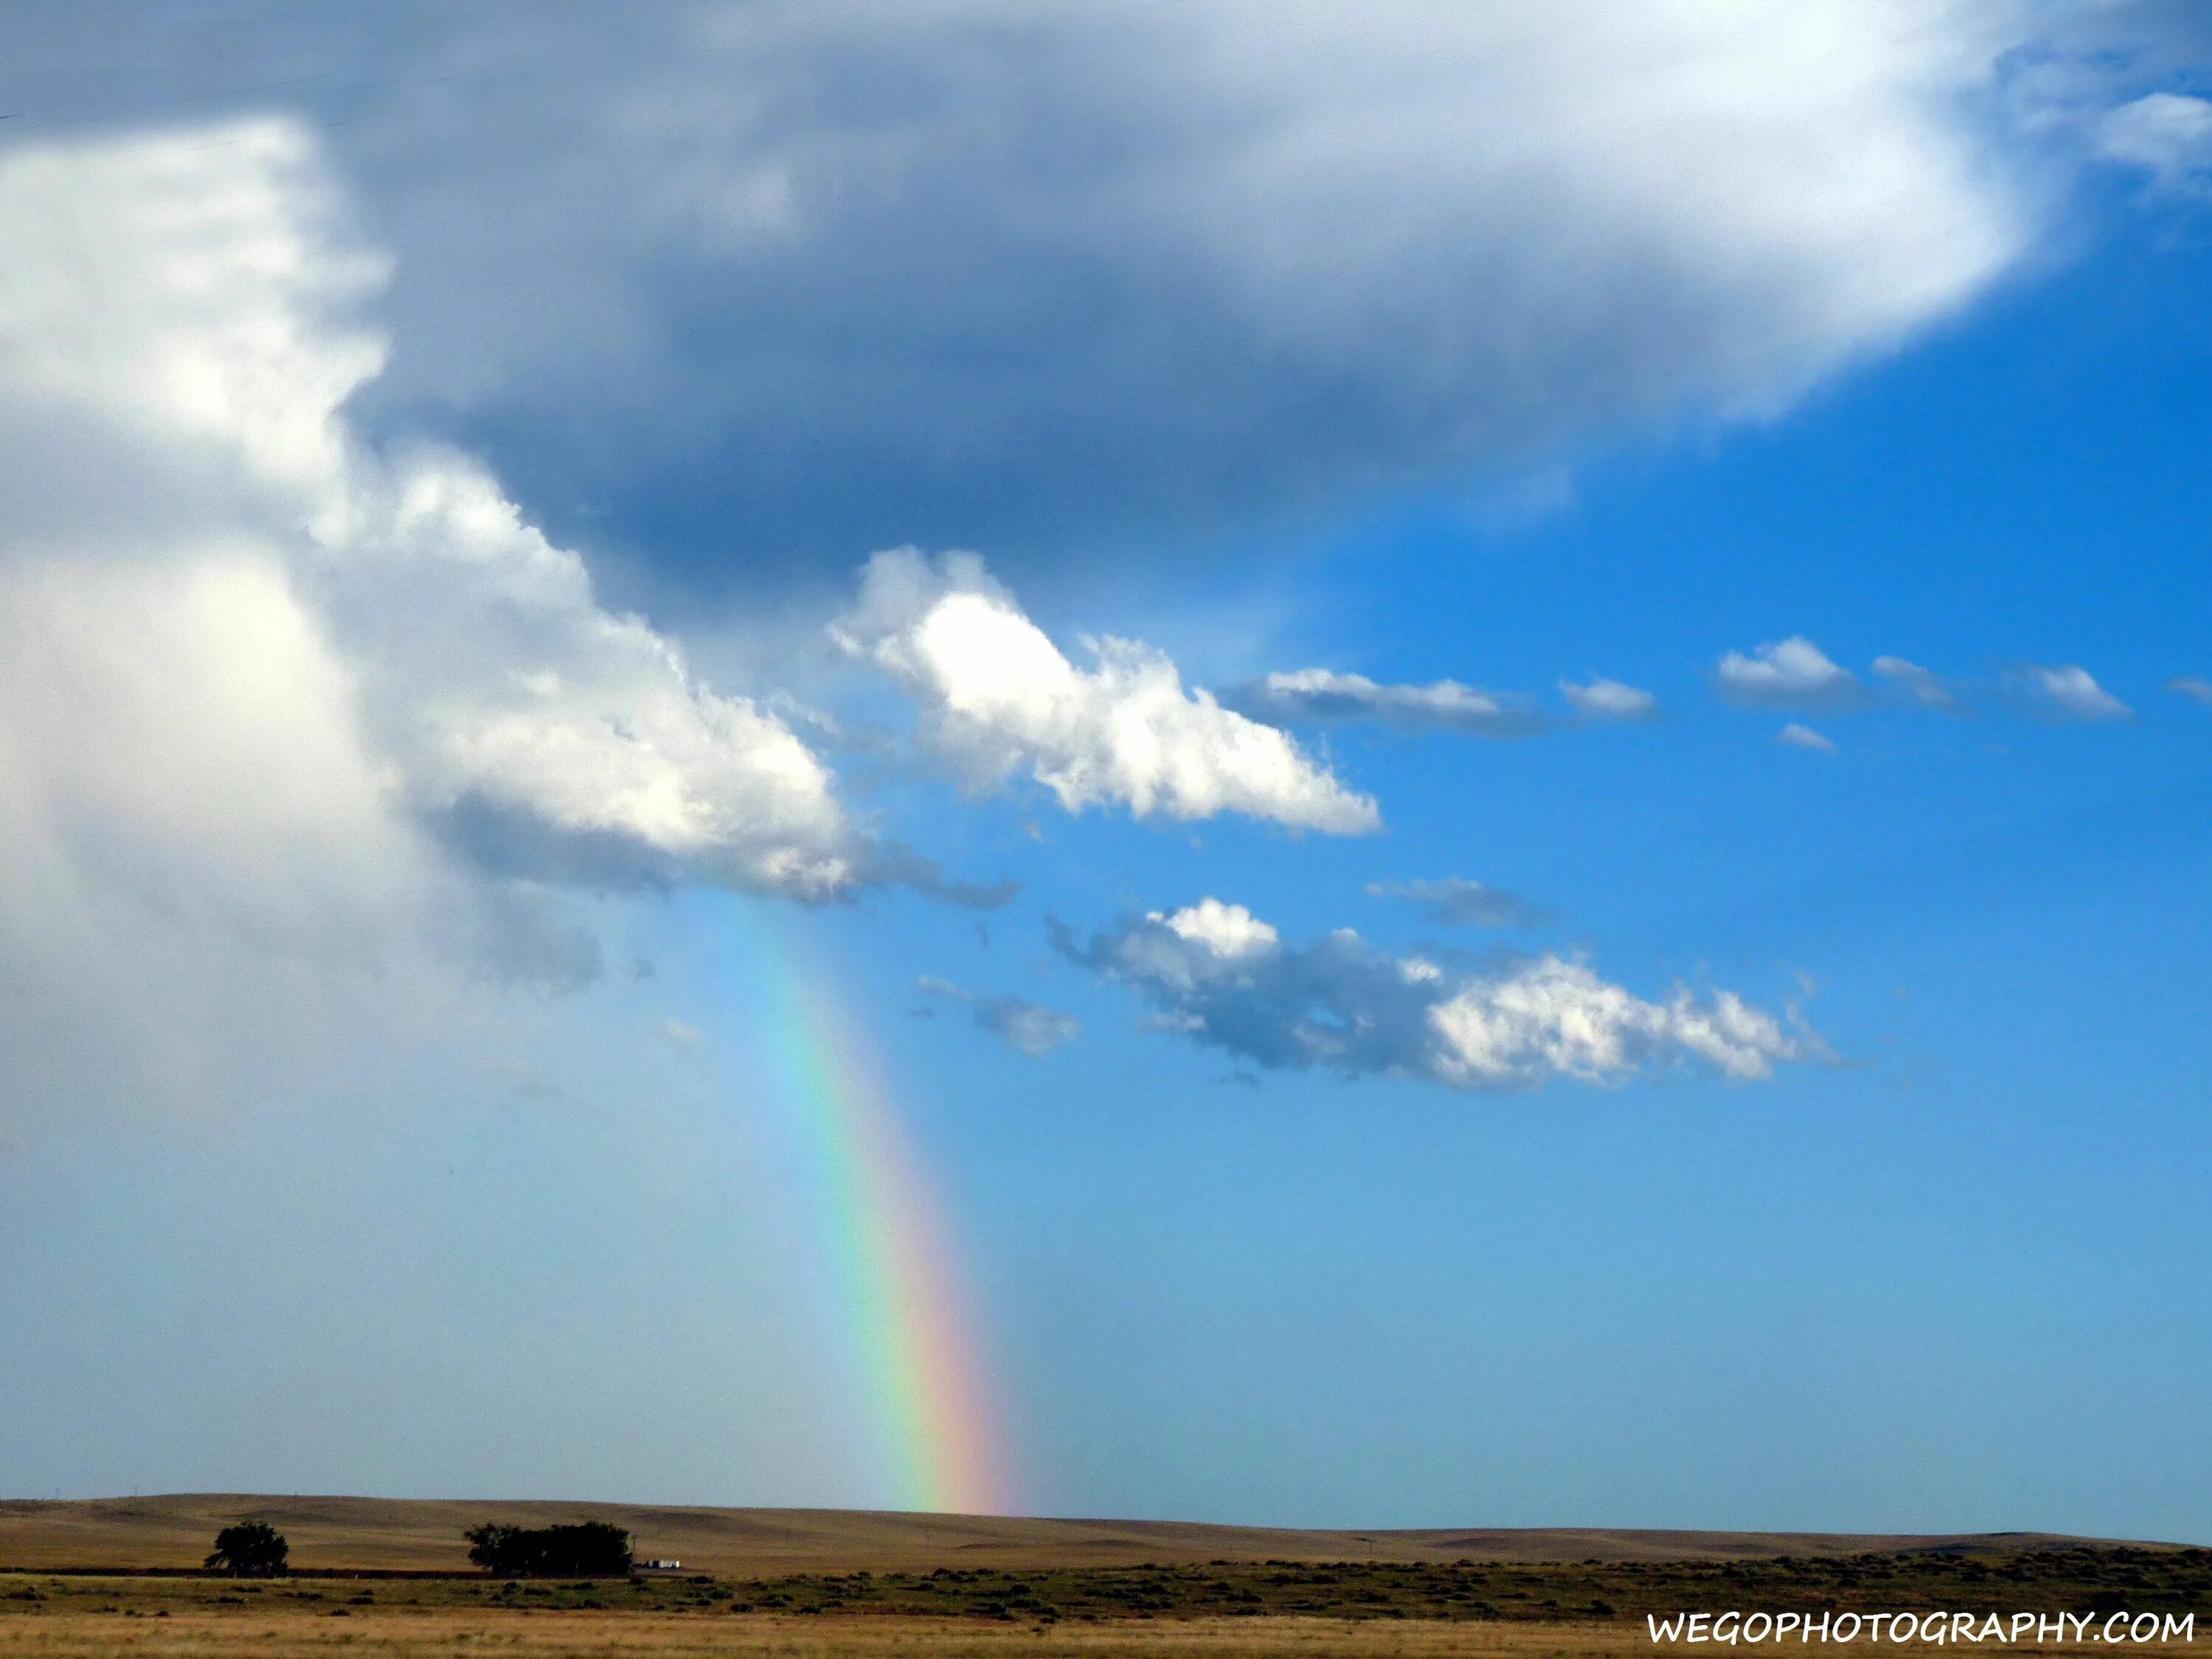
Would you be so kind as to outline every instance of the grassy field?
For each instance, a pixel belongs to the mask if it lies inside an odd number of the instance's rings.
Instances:
[[[121,1601],[0,1618],[0,1655],[9,1659],[273,1659],[273,1656],[386,1656],[396,1659],[492,1653],[522,1659],[602,1656],[614,1659],[689,1659],[689,1656],[775,1656],[780,1659],[1650,1659],[1656,1650],[1638,1621],[1414,1621],[1274,1616],[1138,1620],[1054,1624],[865,1615],[818,1616],[758,1613],[732,1617],[591,1608],[532,1612],[443,1607],[313,1608],[262,1599],[235,1607],[196,1605],[149,1613]],[[2094,1652],[2094,1645],[2036,1648],[2045,1659]],[[1885,1655],[1942,1654],[1942,1649],[1881,1643]],[[1743,1650],[1761,1656],[1812,1651],[1790,1644]]]
[[[1753,1559],[1940,1549],[1988,1553],[2083,1541],[2039,1534],[1905,1537],[1793,1534],[1551,1529],[1293,1530],[1171,1522],[975,1517],[827,1510],[720,1509],[537,1502],[470,1502],[232,1495],[184,1495],[73,1502],[0,1501],[0,1569],[116,1565],[197,1567],[221,1526],[246,1518],[266,1519],[289,1538],[295,1567],[433,1570],[465,1568],[464,1528],[490,1520],[535,1524],[593,1518],[628,1528],[643,1556],[680,1558],[690,1569],[729,1577],[811,1572],[916,1571],[972,1565],[1021,1569],[1267,1560],[1520,1561]]]
[[[1798,1609],[2197,1612],[2212,1603],[2212,1551],[2073,1547],[1976,1556],[1936,1551],[1724,1561],[1530,1563],[1242,1562],[1046,1570],[938,1569],[926,1574],[801,1574],[757,1579],[655,1574],[601,1581],[510,1581],[477,1576],[305,1576],[246,1583],[181,1573],[0,1575],[0,1655],[289,1653],[342,1649],[397,1654],[465,1652],[902,1654],[1060,1653],[1607,1654],[1651,1649],[1642,1615],[1691,1609]]]
[[[185,1613],[161,1621],[73,1613],[35,1621],[0,1620],[0,1655],[19,1659],[103,1659],[126,1655],[151,1659],[264,1659],[274,1654],[419,1659],[483,1653],[533,1659],[607,1655],[611,1659],[703,1659],[709,1655],[743,1659],[1621,1659],[1653,1651],[1643,1632],[1627,1626],[1354,1624],[1314,1619],[1208,1620],[1046,1628],[896,1618],[832,1620],[767,1615],[726,1620],[586,1612],[495,1620],[459,1612],[381,1613],[342,1621],[268,1615]]]
[[[44,1559],[40,1571],[0,1570],[0,1657],[330,1654],[685,1656],[1498,1656],[1500,1659],[1567,1659],[1653,1652],[1643,1615],[1695,1609],[2212,1613],[2212,1550],[2002,1535],[1965,1539],[1841,1539],[1699,1534],[1267,1533],[1250,1529],[803,1512],[621,1510],[591,1505],[377,1504],[357,1500],[165,1498],[123,1504],[0,1504],[0,1548]],[[677,1553],[670,1540],[708,1538],[737,1568],[586,1582],[501,1580],[464,1571],[460,1527],[483,1518],[536,1521],[588,1516],[637,1524],[645,1554]],[[298,1573],[278,1580],[240,1582],[191,1572],[218,1525],[250,1515],[270,1518],[293,1539]]]

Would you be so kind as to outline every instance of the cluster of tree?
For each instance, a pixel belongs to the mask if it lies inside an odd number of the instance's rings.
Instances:
[[[215,1550],[205,1558],[204,1567],[206,1571],[226,1572],[235,1577],[274,1577],[289,1571],[289,1545],[284,1537],[266,1522],[253,1520],[221,1528],[215,1540]]]
[[[489,1522],[465,1532],[471,1561],[499,1575],[574,1577],[622,1577],[632,1569],[632,1547],[629,1532],[604,1522],[584,1522],[537,1528]]]

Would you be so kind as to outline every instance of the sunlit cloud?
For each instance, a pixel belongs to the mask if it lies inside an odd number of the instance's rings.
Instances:
[[[1224,707],[1203,689],[1187,689],[1171,659],[1140,642],[1109,637],[1087,642],[1092,666],[1081,668],[1064,655],[972,554],[950,553],[934,560],[906,548],[877,554],[864,570],[857,604],[834,623],[831,635],[848,655],[886,672],[917,705],[917,743],[975,791],[994,790],[1018,774],[1044,786],[1069,812],[1106,805],[1188,821],[1230,812],[1331,834],[1370,834],[1382,824],[1374,799],[1350,790],[1284,733]]]

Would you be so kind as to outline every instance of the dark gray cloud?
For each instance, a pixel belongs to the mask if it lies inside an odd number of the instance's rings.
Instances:
[[[1609,9],[1570,20],[1541,0],[1471,8],[1431,0],[1360,15],[1314,0],[1181,0],[1180,4],[850,3],[319,8],[243,0],[222,7],[15,5],[0,15],[0,97],[17,139],[283,107],[321,125],[372,240],[394,254],[392,372],[359,400],[368,428],[441,431],[486,454],[564,544],[653,549],[694,582],[760,581],[780,562],[833,560],[900,541],[1047,549],[1516,467],[1571,439],[1688,411],[1757,411],[1953,313],[2012,264],[2036,234],[2002,126],[1967,100],[2037,27],[2027,11],[1969,0],[1918,8],[1912,27],[1844,0]]]

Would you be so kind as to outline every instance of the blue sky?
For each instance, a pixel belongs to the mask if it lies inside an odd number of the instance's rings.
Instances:
[[[892,1500],[855,1431],[799,1155],[762,1080],[761,972],[807,973],[869,1030],[940,1206],[1025,1509],[1294,1523],[2055,1529],[2207,1540],[2204,977],[2212,609],[2200,544],[2212,400],[2212,127],[2201,21],[2155,4],[2066,19],[2005,6],[1740,8],[1571,33],[1540,8],[1295,15],[1265,52],[1234,0],[1162,8],[670,9],[623,28],[580,7],[542,32],[406,10],[224,33],[220,16],[127,9],[96,39],[64,8],[19,13],[0,99],[0,206],[27,233],[0,264],[0,1492],[227,1489],[872,1505]],[[1614,718],[1565,695],[1607,682]]]

